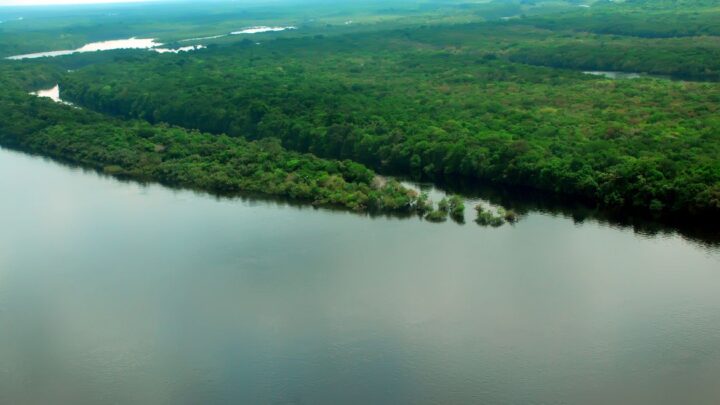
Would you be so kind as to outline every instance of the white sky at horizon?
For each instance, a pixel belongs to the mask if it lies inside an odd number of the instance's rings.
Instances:
[[[54,5],[100,4],[119,3],[132,3],[154,1],[152,0],[0,0],[0,7],[5,6],[31,6]]]

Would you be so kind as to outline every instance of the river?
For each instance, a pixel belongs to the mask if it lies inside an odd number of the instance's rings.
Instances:
[[[676,80],[672,76],[668,75],[663,75],[651,74],[636,72],[606,71],[583,71],[583,73],[589,75],[598,76],[611,79],[629,79],[650,78],[668,80]]]
[[[122,181],[18,152],[0,151],[0,404],[194,403],[361,403],[610,404],[718,404],[720,398],[720,249],[714,244],[696,243],[673,233],[650,237],[592,220],[581,223],[553,213],[529,212],[517,225],[486,229],[471,222],[432,224],[420,220],[365,216],[261,200],[216,198],[208,195]]]
[[[72,50],[62,50],[42,52],[18,55],[8,57],[5,59],[14,60],[34,59],[41,58],[54,57],[72,55],[78,53],[83,53],[105,51],[124,49],[148,49],[155,52],[162,53],[175,53],[186,52],[204,49],[205,45],[198,45],[181,47],[173,49],[171,48],[159,48],[164,44],[156,42],[153,38],[141,39],[133,37],[128,39],[111,40],[91,43],[86,44],[80,48]]]

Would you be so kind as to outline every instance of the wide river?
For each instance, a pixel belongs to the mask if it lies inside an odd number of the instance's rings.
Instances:
[[[493,229],[452,223],[432,224],[416,219],[372,218],[349,213],[298,207],[270,201],[218,199],[207,195],[124,182],[21,153],[0,151],[0,404],[218,404],[223,403],[386,404],[719,404],[720,395],[720,251],[715,245],[692,242],[673,234],[649,237],[589,220],[579,225],[567,217],[532,212],[516,225]]]

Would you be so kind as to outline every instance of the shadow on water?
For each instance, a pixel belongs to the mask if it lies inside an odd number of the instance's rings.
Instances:
[[[720,248],[720,233],[713,223],[676,217],[664,218],[652,218],[646,213],[604,209],[595,205],[566,196],[525,188],[502,186],[475,180],[461,179],[437,179],[433,182],[396,177],[399,180],[411,182],[420,189],[436,189],[444,193],[461,195],[467,199],[478,199],[515,211],[520,217],[535,213],[547,214],[571,219],[577,224],[592,221],[620,229],[632,229],[636,234],[646,237],[656,237],[678,235],[691,242],[706,248]],[[210,196],[219,201],[239,201],[253,203],[269,203],[279,207],[291,207],[298,210],[310,209],[338,213],[350,213],[375,219],[419,219],[418,215],[412,211],[404,212],[357,212],[331,205],[319,205],[312,202],[253,192],[242,192],[225,194],[154,181],[146,181],[126,176],[110,174],[96,168],[75,163],[61,158],[51,157],[3,145],[3,149],[32,156],[76,170],[125,183],[139,184],[143,186],[160,185],[176,191],[189,191],[198,196]],[[461,225],[466,222],[453,221]]]
[[[593,221],[620,229],[632,229],[636,234],[649,237],[671,236],[676,234],[691,242],[710,248],[720,247],[720,233],[716,225],[711,221],[703,222],[699,219],[678,216],[672,217],[654,217],[647,213],[643,212],[604,208],[572,197],[527,188],[511,187],[464,179],[443,179],[434,181],[434,186],[448,193],[454,193],[470,198],[478,198],[514,211],[523,216],[532,213],[541,213],[569,218],[577,224],[581,224],[587,221]]]

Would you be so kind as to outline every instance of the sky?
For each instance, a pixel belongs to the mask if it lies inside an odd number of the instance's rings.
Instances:
[[[113,3],[122,3],[137,2],[148,1],[146,0],[0,0],[0,6],[24,6],[47,5],[79,4],[90,4]]]

